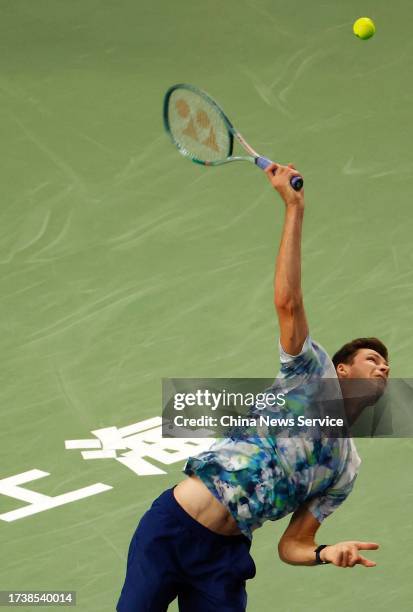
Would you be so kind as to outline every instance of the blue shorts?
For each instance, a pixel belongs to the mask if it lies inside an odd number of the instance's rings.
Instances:
[[[186,513],[174,498],[173,489],[169,489],[159,496],[142,518],[132,538],[129,549],[125,582],[117,606],[117,612],[164,612],[177,596],[180,612],[245,612],[247,597],[244,581],[255,576],[255,564],[249,553],[251,542],[245,535],[227,536],[216,534],[200,524]]]

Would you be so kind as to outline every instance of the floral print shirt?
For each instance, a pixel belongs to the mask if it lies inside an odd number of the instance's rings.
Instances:
[[[188,459],[183,471],[188,475],[197,475],[220,502],[228,508],[243,533],[251,540],[253,531],[267,520],[277,520],[294,511],[305,503],[308,509],[320,523],[344,501],[352,490],[361,462],[353,441],[350,437],[333,438],[322,434],[318,436],[309,435],[305,432],[275,436],[256,431],[240,436],[231,436],[215,441],[209,450]],[[281,387],[286,393],[286,404],[278,411],[283,417],[296,416],[299,411],[317,401],[315,394],[321,389],[316,383],[325,377],[333,381],[339,390],[339,386],[333,363],[323,348],[308,336],[300,353],[295,356],[288,355],[280,346],[281,370],[269,392]]]

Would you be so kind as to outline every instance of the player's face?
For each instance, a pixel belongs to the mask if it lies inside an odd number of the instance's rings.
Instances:
[[[390,369],[386,360],[377,352],[371,349],[363,348],[364,349],[359,349],[355,355],[351,364],[339,364],[337,371],[338,376],[342,378],[363,379],[370,379],[379,381],[383,381],[383,387],[386,385]]]
[[[380,378],[387,380],[390,368],[386,360],[377,352],[371,349],[359,349],[355,355],[352,363],[350,366],[350,376],[353,378]]]

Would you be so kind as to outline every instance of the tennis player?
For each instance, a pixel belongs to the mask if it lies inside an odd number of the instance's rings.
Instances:
[[[255,577],[255,564],[249,552],[253,532],[267,520],[277,520],[292,512],[292,518],[278,545],[280,559],[288,564],[311,566],[328,563],[344,568],[360,565],[369,568],[377,564],[364,556],[364,552],[377,549],[378,543],[354,540],[328,545],[316,543],[315,535],[322,521],[341,505],[352,490],[361,462],[351,437],[332,438],[325,436],[315,438],[300,436],[239,440],[227,437],[214,443],[210,450],[189,458],[184,469],[189,478],[161,494],[142,518],[130,544],[125,581],[117,607],[118,612],[163,612],[177,596],[180,612],[243,612],[247,607],[246,580]],[[273,164],[266,171],[268,179],[284,200],[286,211],[275,273],[275,303],[280,329],[280,377],[291,382],[296,376],[302,382],[323,378],[335,378],[339,381],[364,378],[377,385],[379,395],[384,390],[389,372],[386,347],[377,338],[360,338],[346,344],[330,359],[324,349],[310,337],[301,291],[301,239],[304,210],[304,192],[291,189],[290,178],[298,173],[292,165],[284,166]],[[351,423],[365,406],[368,399],[347,399],[344,393],[344,405],[348,419]],[[307,385],[308,395],[301,400],[311,405],[314,385]]]

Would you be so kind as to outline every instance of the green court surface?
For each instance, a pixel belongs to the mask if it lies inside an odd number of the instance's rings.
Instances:
[[[294,162],[305,178],[306,214],[303,250],[304,296],[312,334],[330,353],[347,340],[361,335],[377,335],[389,346],[393,377],[412,377],[413,296],[412,241],[413,163],[411,110],[413,106],[411,5],[409,1],[303,0],[168,0],[111,2],[107,0],[1,0],[0,104],[2,197],[0,207],[0,322],[1,333],[0,440],[0,590],[75,590],[80,612],[113,612],[123,580],[129,541],[138,520],[156,495],[179,480],[184,458],[169,464],[146,456],[137,472],[118,460],[126,450],[115,450],[116,457],[84,459],[80,449],[65,449],[66,440],[96,440],[95,430],[127,427],[160,415],[162,377],[274,377],[278,371],[277,326],[272,304],[272,277],[284,207],[260,171],[248,163],[208,169],[190,163],[177,153],[162,129],[162,95],[171,84],[184,81],[202,87],[218,100],[257,151],[280,162]],[[357,539],[378,541],[382,548],[369,556],[378,562],[377,568],[293,567],[280,563],[276,545],[287,519],[257,530],[252,546],[258,575],[249,585],[250,612],[376,611],[411,610],[413,443],[411,439],[359,440],[357,445],[364,464],[353,494],[320,530],[319,542]],[[15,520],[3,520],[10,512],[47,499],[78,490],[102,482],[107,490]],[[364,14],[376,20],[377,36],[363,43],[352,35],[352,22]]]

